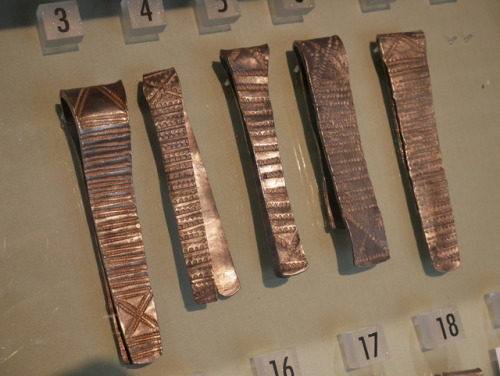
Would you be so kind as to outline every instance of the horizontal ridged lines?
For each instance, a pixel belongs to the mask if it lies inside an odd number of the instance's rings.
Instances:
[[[268,74],[267,69],[238,69],[236,62],[232,67],[232,75],[234,86],[245,125],[245,130],[248,136],[259,175],[260,187],[262,189],[265,206],[270,223],[270,227],[277,245],[283,247],[282,251],[277,248],[281,272],[291,272],[304,269],[307,265],[297,235],[297,231],[286,188],[280,156],[268,87]],[[297,258],[297,262],[284,262],[291,257]],[[284,252],[288,253],[287,257]]]
[[[321,137],[321,142],[328,159],[330,168],[337,191],[338,200],[344,212],[351,212],[376,207],[376,201],[368,174],[365,160],[362,151],[351,91],[349,85],[343,85],[333,81],[327,81],[319,88],[313,85],[312,89],[319,119],[319,129]],[[363,181],[362,186],[358,183]]]
[[[186,266],[195,299],[201,302],[216,300],[211,261],[197,187],[189,140],[187,131],[186,118],[182,99],[176,99],[171,96],[171,91],[177,90],[178,81],[172,83],[172,87],[164,86],[154,97],[154,101],[148,102],[152,109],[152,115],[160,145],[169,193],[175,214]],[[156,79],[162,79],[163,75],[159,75]]]

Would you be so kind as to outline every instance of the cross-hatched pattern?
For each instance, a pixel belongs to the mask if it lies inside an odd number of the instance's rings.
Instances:
[[[377,39],[390,82],[400,148],[400,155],[407,169],[426,241],[434,266],[439,271],[449,271],[457,268],[460,263],[456,231],[439,144],[433,105],[430,77],[426,56],[426,44],[424,32],[399,33],[379,35]]]
[[[162,354],[162,348],[156,311],[149,279],[140,225],[138,219],[132,178],[130,129],[124,88],[121,81],[113,84],[77,89],[60,91],[67,124],[75,134],[77,147],[79,151],[86,183],[92,216],[97,236],[102,265],[104,269],[107,287],[120,347],[120,351],[124,361],[136,364],[151,362]]]
[[[237,292],[240,286],[236,274],[208,180],[190,124],[185,111],[181,88],[178,76],[173,68],[144,75],[143,90],[151,112],[161,150],[170,198],[173,206],[182,247],[194,297],[198,304],[217,301],[217,292],[224,296],[230,296]]]
[[[390,258],[381,214],[378,207],[362,150],[350,85],[347,56],[341,39],[337,36],[294,42],[294,48],[302,67],[306,84],[310,91],[309,97],[312,102],[312,115],[315,119],[320,148],[326,163],[325,177],[331,179],[334,192],[330,192],[329,197],[336,195],[344,223],[349,232],[353,251],[354,265],[359,266],[367,266],[385,261]]]
[[[268,236],[270,249],[275,269],[277,275],[283,277],[294,275],[307,269],[308,263],[302,247],[290,203],[285,183],[277,140],[268,86],[268,60],[269,50],[267,45],[255,47],[221,51],[221,60],[231,79],[239,105],[245,127],[245,131],[257,172],[257,180],[259,193],[263,202],[263,210],[264,223]]]

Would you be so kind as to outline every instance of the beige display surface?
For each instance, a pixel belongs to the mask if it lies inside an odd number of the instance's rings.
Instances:
[[[191,6],[166,5],[167,28],[158,41],[126,45],[122,35],[118,2],[96,2],[83,13],[85,36],[77,52],[42,56],[35,25],[0,25],[0,203],[0,375],[157,375],[182,376],[199,370],[209,376],[252,376],[249,357],[283,348],[295,347],[303,375],[421,375],[481,367],[487,376],[500,374],[490,352],[500,345],[500,330],[492,327],[483,295],[500,289],[500,147],[500,3],[496,0],[466,0],[431,6],[428,0],[396,0],[388,11],[361,13],[357,0],[316,0],[316,8],[299,23],[273,26],[266,0],[240,1],[242,15],[229,32],[199,35]],[[133,172],[139,214],[164,346],[164,357],[145,367],[129,367],[120,363],[105,302],[97,260],[72,153],[58,118],[59,90],[113,82],[122,79],[127,92],[132,134]],[[341,36],[348,54],[353,95],[365,157],[386,229],[392,259],[375,267],[354,269],[345,230],[326,233],[317,180],[319,163],[291,49],[294,40],[335,35]],[[456,223],[462,262],[458,270],[445,274],[433,273],[428,259],[420,254],[398,164],[381,88],[369,46],[379,33],[421,30],[427,34],[429,64],[440,142]],[[185,102],[214,193],[242,287],[234,297],[198,307],[192,298],[164,180],[156,163],[141,108],[145,105],[139,83],[144,73],[175,66],[182,84]],[[310,269],[285,281],[274,276],[264,240],[241,126],[229,88],[223,86],[218,50],[266,44],[270,46],[270,92],[289,194]],[[367,368],[346,372],[336,338],[342,332],[370,325],[382,325],[391,359]],[[411,321],[411,316],[449,305],[458,306],[466,337],[440,349],[422,352]],[[88,17],[93,12],[110,16]],[[23,16],[35,20],[35,13]]]

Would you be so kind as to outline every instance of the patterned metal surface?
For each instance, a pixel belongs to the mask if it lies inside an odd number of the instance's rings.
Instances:
[[[324,169],[324,178],[330,180],[325,184],[327,205],[336,199],[342,218],[342,223],[349,232],[352,246],[354,263],[357,266],[373,265],[389,259],[389,251],[381,214],[373,190],[362,148],[350,85],[347,56],[341,39],[336,36],[302,41],[295,41],[293,45],[302,70],[310,104],[310,110],[319,143]],[[329,213],[338,212],[330,206]],[[332,226],[334,221],[330,219]]]
[[[270,252],[276,275],[280,277],[288,277],[299,273],[307,269],[308,263],[301,244],[285,183],[284,175],[281,162],[269,93],[268,82],[268,62],[269,50],[267,45],[254,47],[220,51],[220,59],[229,77],[237,99],[243,120],[247,142],[251,152],[259,193],[264,224],[266,230]]]
[[[149,279],[140,225],[138,219],[132,178],[130,130],[125,92],[121,81],[113,84],[61,91],[61,98],[66,124],[73,136],[82,164],[91,211],[97,237],[109,301],[122,358],[125,362],[137,364],[148,363],[160,357],[162,349],[156,311]]]
[[[400,151],[399,153],[407,169],[428,249],[430,253],[435,269],[442,272],[454,270],[459,266],[460,262],[455,226],[439,144],[433,105],[430,78],[426,55],[426,44],[424,32],[412,32],[377,35],[377,37],[382,56],[390,82]]]
[[[175,213],[179,234],[194,297],[198,304],[217,301],[217,292],[224,296],[231,296],[239,290],[240,283],[236,274],[215,202],[192,129],[185,110],[179,78],[175,70],[173,68],[144,75],[143,90],[150,108],[161,150],[165,172],[167,177],[169,194]]]

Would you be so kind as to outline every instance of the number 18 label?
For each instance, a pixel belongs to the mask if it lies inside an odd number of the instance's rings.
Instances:
[[[342,352],[346,369],[350,370],[364,367],[383,360],[390,358],[389,351],[385,339],[383,329],[380,325],[364,327],[338,335],[338,339]]]
[[[412,318],[421,346],[423,350],[430,350],[447,344],[458,339],[465,338],[464,331],[457,306],[447,306],[436,310],[420,314]]]
[[[295,349],[289,348],[257,356],[250,359],[254,372],[255,376],[301,376],[299,365]]]

